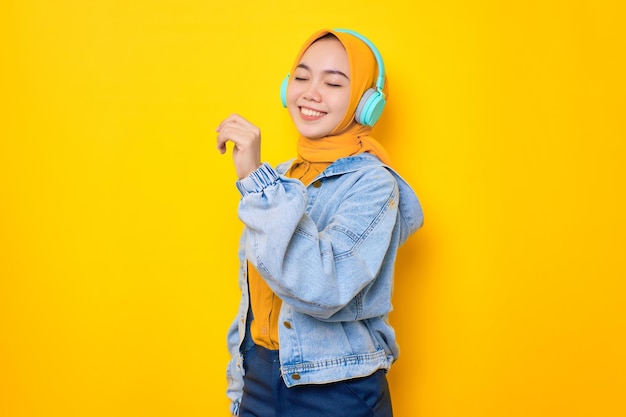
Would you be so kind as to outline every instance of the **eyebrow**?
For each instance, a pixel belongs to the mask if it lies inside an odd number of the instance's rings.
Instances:
[[[350,80],[350,79],[346,74],[341,71],[337,70],[324,70],[323,73],[328,74],[336,74],[344,77],[348,80]],[[301,63],[299,64],[298,64],[296,68],[302,68],[306,70],[311,71],[311,69],[308,65]]]

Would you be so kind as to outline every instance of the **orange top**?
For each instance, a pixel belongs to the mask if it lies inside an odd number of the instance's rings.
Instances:
[[[357,124],[353,118],[361,97],[367,89],[375,87],[377,73],[376,60],[370,48],[362,41],[351,34],[329,30],[322,30],[310,37],[300,50],[293,65],[292,72],[299,63],[305,51],[314,41],[329,33],[335,35],[345,48],[350,64],[350,103],[342,121],[338,125],[327,137],[315,139],[300,136],[297,145],[298,156],[286,173],[286,177],[299,178],[306,186],[320,173],[335,160],[367,151],[377,156],[386,164],[390,165],[390,159],[383,147],[369,135],[371,127]],[[253,265],[248,262],[248,276],[251,306],[254,318],[250,325],[252,338],[256,344],[272,350],[279,349],[278,332],[278,318],[282,301],[271,289]]]

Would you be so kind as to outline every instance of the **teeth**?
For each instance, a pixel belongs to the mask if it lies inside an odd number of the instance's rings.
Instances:
[[[318,117],[323,115],[324,113],[316,111],[311,109],[305,108],[301,108],[301,113],[305,115],[305,116],[314,117]]]

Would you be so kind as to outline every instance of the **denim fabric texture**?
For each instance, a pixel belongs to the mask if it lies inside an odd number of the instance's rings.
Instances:
[[[254,345],[244,352],[245,385],[239,413],[239,417],[393,417],[391,399],[385,372],[381,369],[369,376],[325,384],[306,384],[287,388],[281,378],[278,351],[270,350]]]
[[[291,161],[281,164],[275,169],[266,163],[236,184],[242,196],[238,208],[239,218],[245,225],[241,238],[239,252],[240,267],[239,280],[242,295],[238,313],[229,330],[227,338],[231,358],[227,370],[228,385],[227,394],[232,402],[231,412],[238,415],[244,382],[243,358],[240,348],[246,334],[249,304],[246,263],[251,262],[271,288],[283,301],[279,316],[280,374],[286,387],[308,384],[324,384],[371,375],[380,369],[388,370],[399,354],[394,331],[388,321],[392,297],[394,265],[399,246],[423,224],[423,213],[417,197],[409,185],[394,171],[372,155],[363,153],[337,160],[306,187],[298,180],[284,177]]]

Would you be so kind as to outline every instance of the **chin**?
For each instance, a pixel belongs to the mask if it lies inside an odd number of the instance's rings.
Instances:
[[[312,126],[309,124],[304,123],[300,124],[301,123],[296,123],[296,127],[299,133],[303,136],[313,139],[317,139],[322,138],[329,135],[332,130],[323,126]]]
[[[317,131],[312,132],[306,129],[301,129],[303,130],[298,130],[301,135],[308,138],[313,139],[320,139],[326,136],[328,136],[328,132],[326,133],[320,133]]]

